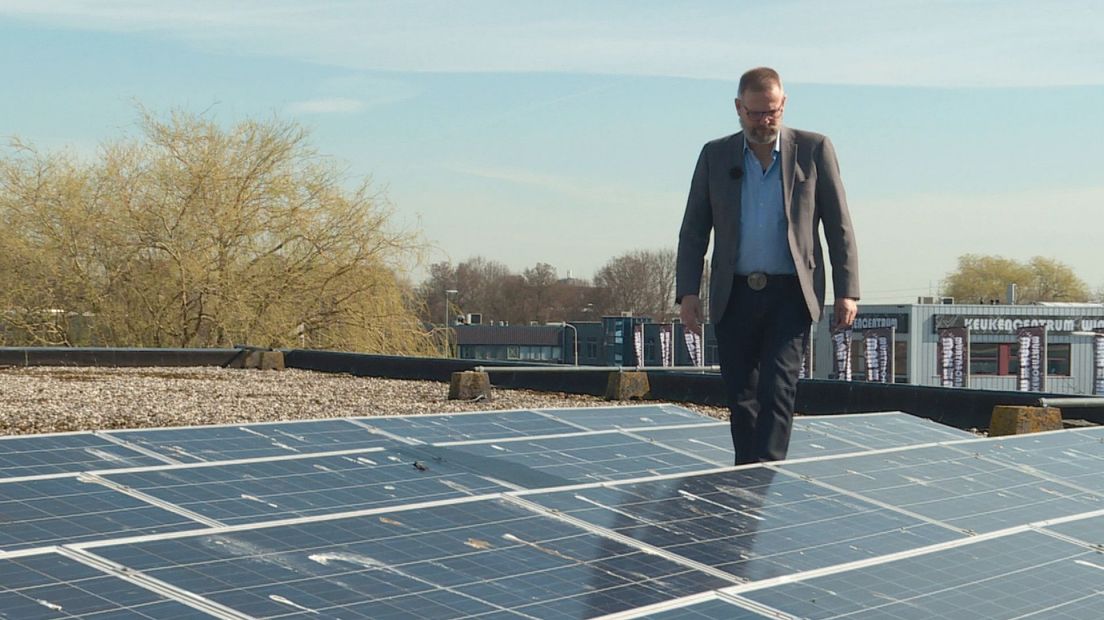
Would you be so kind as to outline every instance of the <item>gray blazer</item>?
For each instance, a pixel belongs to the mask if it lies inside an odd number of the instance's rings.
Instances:
[[[823,225],[831,263],[835,297],[859,298],[857,249],[835,152],[829,139],[822,135],[783,126],[781,130],[781,172],[784,206],[788,224],[788,242],[802,290],[812,319],[819,321],[825,297],[825,270],[818,228]],[[714,238],[709,289],[710,320],[715,323],[721,319],[731,294],[736,261],[738,255],[744,139],[742,132],[709,142],[703,147],[694,172],[680,233],[676,269],[676,302],[688,294],[698,294],[704,266],[704,257],[712,231]]]

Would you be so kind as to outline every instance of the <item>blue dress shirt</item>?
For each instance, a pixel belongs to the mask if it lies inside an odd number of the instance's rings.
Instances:
[[[741,187],[741,205],[739,250],[735,269],[736,273],[745,275],[757,272],[772,274],[795,274],[796,272],[789,246],[781,180],[780,134],[772,151],[772,160],[765,172],[758,158],[745,141]]]

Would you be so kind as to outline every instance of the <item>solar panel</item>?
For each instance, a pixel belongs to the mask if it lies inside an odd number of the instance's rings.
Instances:
[[[395,443],[392,439],[373,433],[369,429],[344,419],[224,426],[190,427],[151,430],[111,431],[110,435],[132,444],[166,456],[183,463],[240,459],[388,446]]]
[[[6,551],[121,536],[195,529],[203,526],[194,520],[95,483],[82,482],[74,476],[0,482],[0,550]]]
[[[414,617],[467,617],[510,611],[530,617],[592,617],[713,589],[732,583],[552,518],[537,514],[501,500],[482,500],[354,517],[87,548],[91,552],[169,584],[192,591],[255,618],[302,617],[340,617],[344,619]]]
[[[1099,552],[1034,532],[1022,532],[848,571],[741,593],[745,597],[803,618],[952,619],[1096,619],[1104,612],[1104,567]]]
[[[391,506],[504,491],[508,488],[449,463],[420,459],[418,454],[392,449],[347,454],[198,466],[180,466],[141,471],[107,473],[103,478],[226,524],[238,524]]]
[[[766,615],[740,606],[733,602],[720,598],[714,594],[704,598],[696,597],[702,599],[659,610],[636,614],[627,614],[625,618],[656,620],[751,620],[788,618],[777,612]]]
[[[1095,516],[1093,517],[1057,524],[1048,525],[1045,529],[1081,541],[1098,549],[1104,548],[1104,516]]]
[[[816,461],[778,464],[780,468],[875,500],[891,506],[972,532],[985,532],[1104,508],[1104,497],[1036,476],[1017,468],[981,458],[949,446],[933,446],[873,454],[841,457]]]
[[[677,425],[694,423],[709,424],[715,422],[715,419],[678,406],[666,404],[650,404],[646,405],[563,409],[543,409],[538,411],[553,417],[564,422],[586,430],[609,430],[623,428],[636,428]]]
[[[163,464],[165,460],[152,457],[122,446],[90,433],[73,433],[69,434],[43,435],[0,438],[0,478],[22,477],[63,473],[74,473],[93,469]]]
[[[881,413],[830,416],[795,416],[795,428],[821,433],[864,450],[882,449],[938,442],[975,438],[974,433],[939,424],[927,419],[900,412],[885,412]]]
[[[22,620],[54,620],[62,618],[79,618],[87,620],[103,620],[127,618],[156,620],[191,618],[208,618],[215,617],[145,589],[125,580],[106,574],[70,558],[54,553],[13,558],[0,559],[0,617]]]
[[[825,567],[961,538],[963,534],[907,516],[762,467],[589,488],[524,494],[524,498],[540,505],[728,573],[741,580],[755,580]]]
[[[715,464],[661,445],[614,431],[609,431],[536,439],[521,439],[448,445],[446,453],[442,448],[435,448],[429,453],[442,454],[446,460],[467,465],[474,470],[530,488],[565,485],[573,483],[623,479],[716,468]],[[525,477],[534,472],[538,477]]]
[[[1013,465],[1039,476],[1073,485],[1104,494],[1104,476],[1100,475],[1104,468],[1104,443],[1098,437],[1080,430],[1072,431],[1040,433],[1006,437],[956,444],[955,448],[977,456]]]
[[[689,453],[718,465],[731,465],[734,459],[734,455],[728,422],[710,424],[652,429],[641,429],[630,431],[631,435],[641,437],[651,441]]]
[[[578,428],[533,411],[519,410],[513,411],[456,414],[358,418],[362,423],[394,435],[424,443],[430,443],[559,434],[577,432]]]
[[[14,477],[0,483],[0,619],[16,608],[19,618],[220,617],[295,618],[542,618],[546,617],[687,618],[1100,618],[1104,563],[1092,556],[1104,542],[1104,483],[1098,473],[1104,457],[1104,428],[985,440],[901,413],[796,418],[789,462],[732,469],[728,425],[679,407],[646,403],[641,406],[345,419],[0,439],[0,465],[8,456]],[[1023,575],[1035,571],[1073,586],[1040,596]],[[75,613],[92,588],[108,591],[101,611]],[[46,556],[61,558],[62,566],[39,570],[23,561]],[[76,467],[90,474],[40,475]],[[63,545],[59,554],[45,554],[47,545]]]

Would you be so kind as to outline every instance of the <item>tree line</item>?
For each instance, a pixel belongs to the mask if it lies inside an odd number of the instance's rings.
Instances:
[[[672,249],[631,251],[611,259],[598,269],[592,280],[560,277],[553,265],[541,262],[516,274],[502,263],[479,256],[469,258],[457,264],[442,262],[430,265],[428,277],[415,289],[424,321],[439,322],[444,320],[446,302],[451,316],[479,313],[484,323],[527,324],[531,322],[543,323],[563,321],[593,321],[605,316],[629,312],[636,316],[649,316],[656,320],[667,320],[676,314],[674,303],[675,253]]]

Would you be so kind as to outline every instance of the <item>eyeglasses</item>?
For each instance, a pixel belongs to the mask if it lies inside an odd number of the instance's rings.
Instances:
[[[766,119],[774,119],[781,115],[783,108],[781,107],[774,109],[762,111],[756,111],[748,109],[746,106],[742,106],[738,98],[734,101],[738,109],[742,109],[749,119],[757,122]]]

